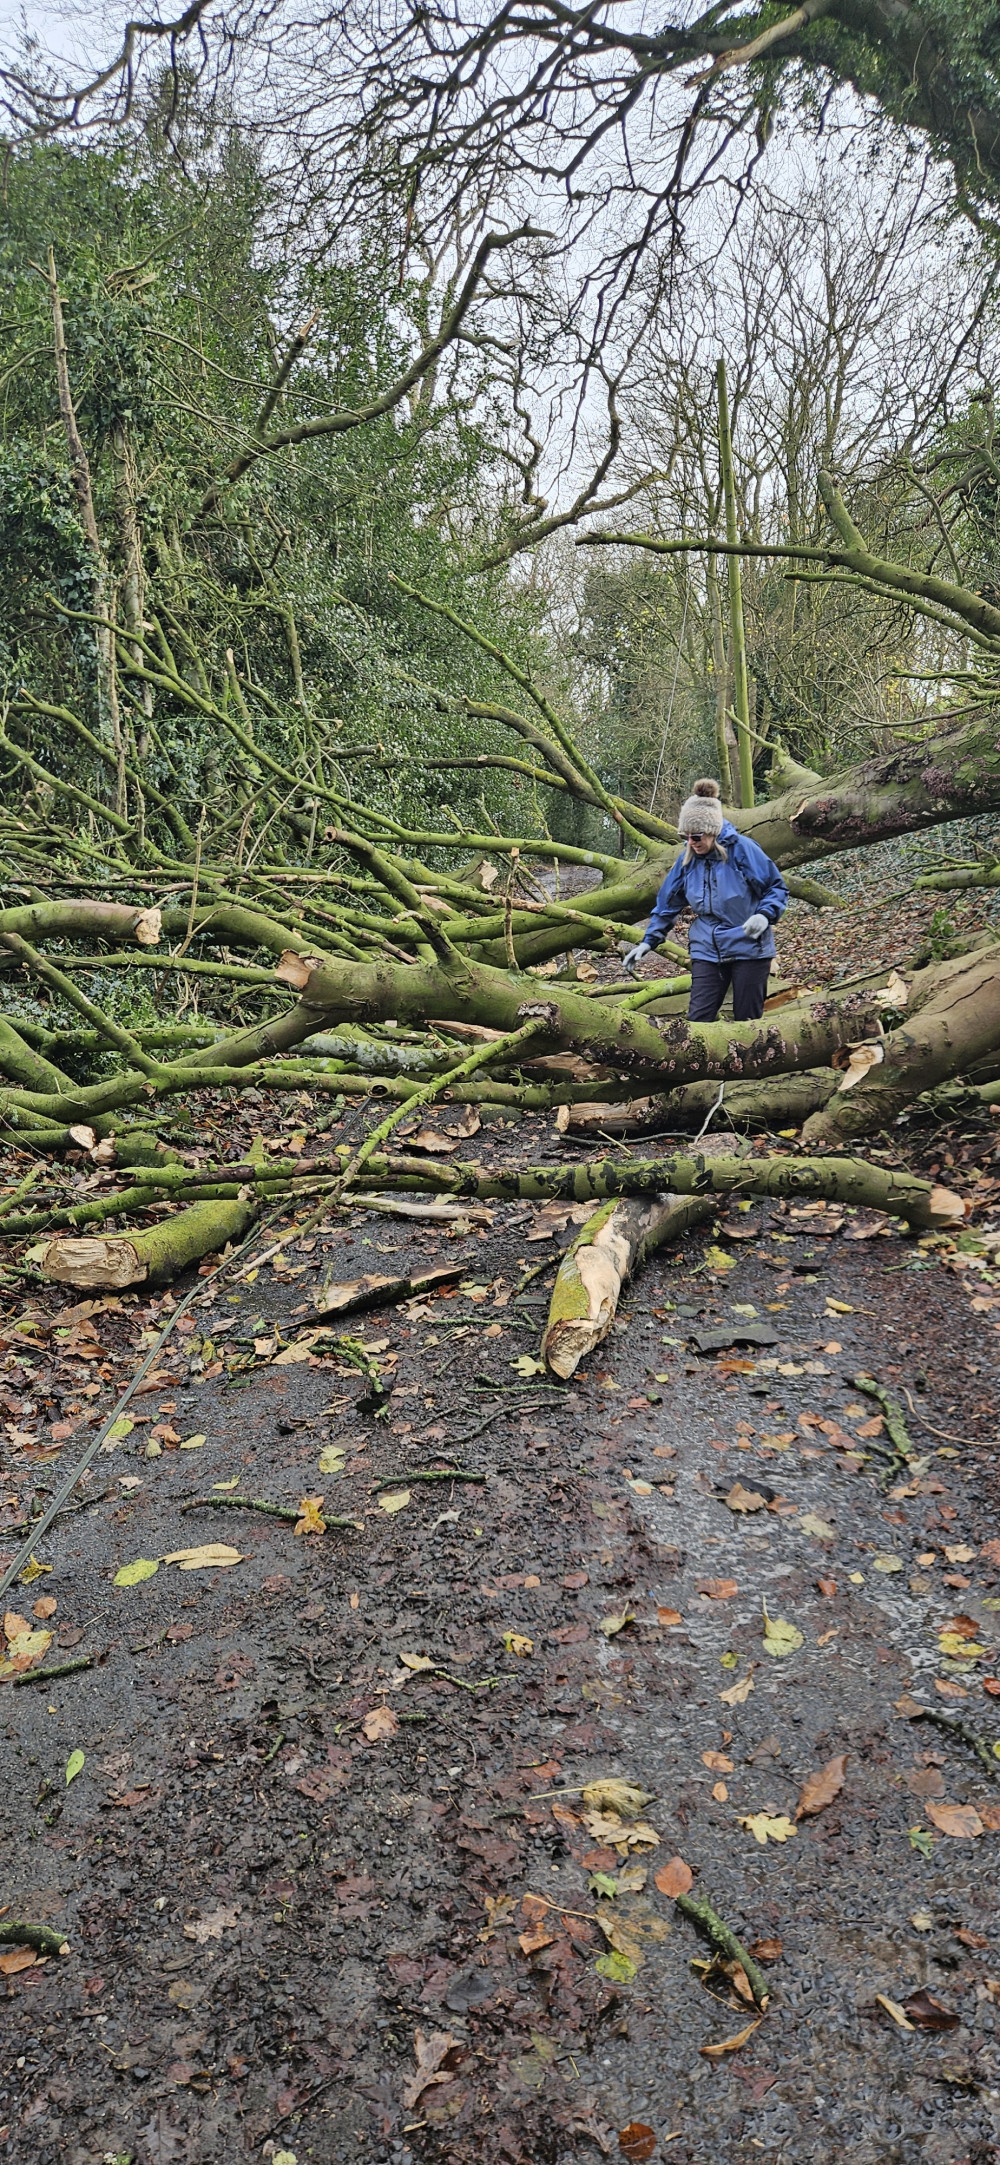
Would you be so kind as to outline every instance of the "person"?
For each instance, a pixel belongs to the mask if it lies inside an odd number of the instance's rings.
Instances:
[[[731,982],[735,1021],[756,1020],[762,1015],[771,963],[776,951],[773,928],[790,899],[778,868],[750,838],[740,833],[723,815],[719,785],[714,779],[697,780],[678,817],[678,829],[687,844],[660,888],[643,940],[625,954],[624,969],[633,975],[641,961],[669,931],[685,905],[695,913],[689,937],[691,988],[688,1013],[691,1021],[715,1021]]]

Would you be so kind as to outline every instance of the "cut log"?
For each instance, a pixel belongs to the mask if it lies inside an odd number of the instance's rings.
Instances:
[[[252,1202],[227,1201],[198,1203],[139,1233],[86,1238],[56,1238],[49,1243],[39,1265],[43,1277],[81,1289],[169,1284],[183,1269],[246,1235],[254,1221],[257,1206]]]
[[[713,1213],[715,1205],[706,1198],[669,1195],[650,1201],[614,1199],[597,1206],[560,1262],[540,1351],[550,1370],[565,1380],[574,1373],[582,1358],[607,1336],[615,1316],[623,1285],[653,1250]]]

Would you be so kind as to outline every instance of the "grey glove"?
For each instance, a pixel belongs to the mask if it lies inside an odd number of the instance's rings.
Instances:
[[[626,951],[622,966],[625,973],[629,975],[635,974],[644,956],[652,951],[651,942],[644,940]]]
[[[754,939],[761,938],[767,931],[769,927],[769,919],[762,913],[758,912],[751,915],[743,924],[742,930],[745,935]]]

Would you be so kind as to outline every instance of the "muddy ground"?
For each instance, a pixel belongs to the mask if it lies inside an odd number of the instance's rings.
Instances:
[[[1000,1284],[981,1254],[928,1249],[873,1214],[734,1206],[646,1268],[604,1348],[567,1387],[514,1365],[535,1352],[551,1271],[516,1289],[573,1231],[514,1204],[456,1231],[368,1212],[283,1253],[249,1280],[212,1282],[167,1344],[130,1433],[98,1462],[38,1555],[44,1572],[7,1598],[55,1636],[48,1661],[92,1653],[94,1665],[45,1684],[0,1684],[5,1756],[2,1898],[5,1916],[65,1930],[70,1953],[3,1975],[0,2155],[31,2165],[231,2165],[253,2158],[375,2165],[514,2165],[655,2155],[682,2165],[818,2165],[838,2149],[860,2165],[984,2165],[1000,2156],[1000,1932],[995,1891],[1000,1839],[1000,1700],[983,1687],[1000,1669],[1000,1564],[996,1464]],[[58,1291],[28,1290],[7,1303],[2,1554],[113,1401],[176,1294],[67,1319]],[[385,1413],[365,1411],[365,1380],[333,1352],[279,1359],[306,1329],[319,1276],[459,1263],[453,1290],[351,1325],[394,1386]],[[772,2001],[760,2026],[726,1977],[701,1981],[708,1945],[655,1882],[675,1857],[747,1945],[764,1943]],[[924,1130],[913,1160],[964,1186],[982,1228],[1000,1185],[995,1120],[966,1137]],[[583,1784],[609,1775],[641,1784],[653,1834],[626,1852],[584,1823]],[[197,1501],[232,1493],[294,1505],[307,1494],[363,1527],[297,1535],[290,1521]],[[552,1160],[561,1147],[543,1122],[486,1127],[461,1155]],[[917,1464],[893,1462],[862,1371],[902,1396]],[[843,1753],[843,1786],[816,1815],[794,1818],[803,1782]],[[210,1540],[235,1546],[238,1564],[186,1572],[160,1558]],[[204,1114],[213,1155],[246,1139],[222,1101]],[[774,1342],[699,1350],[693,1334],[752,1325]],[[987,1765],[963,1737],[913,1713],[922,1704],[987,1742]],[[775,1655],[764,1646],[764,1609],[802,1641]],[[159,1566],[139,1584],[113,1583],[138,1558]],[[341,1472],[318,1470],[329,1445],[342,1445]]]

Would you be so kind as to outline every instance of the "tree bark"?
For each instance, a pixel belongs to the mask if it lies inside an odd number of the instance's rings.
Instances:
[[[226,1201],[196,1204],[146,1230],[126,1236],[87,1237],[79,1239],[57,1238],[50,1242],[41,1263],[42,1276],[81,1289],[147,1284],[153,1287],[168,1284],[191,1264],[241,1238],[249,1231],[257,1212],[254,1202]]]

